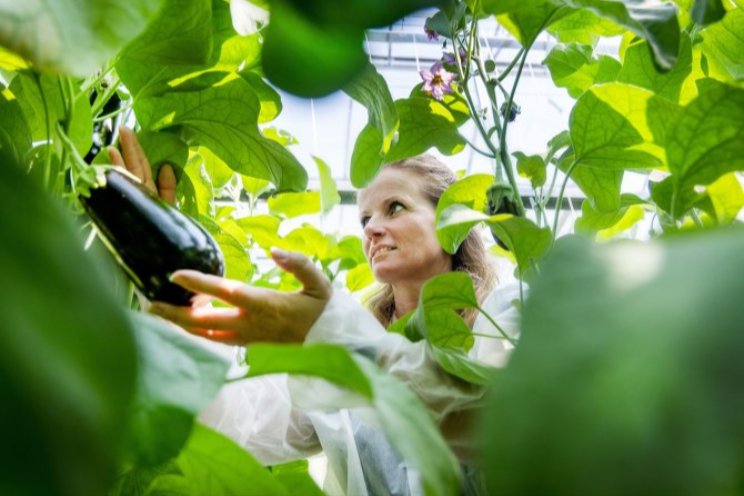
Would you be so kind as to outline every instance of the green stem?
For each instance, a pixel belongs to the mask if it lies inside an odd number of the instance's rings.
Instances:
[[[463,137],[468,145],[476,152],[486,157],[493,159],[495,159],[495,156],[490,153],[487,152],[482,150],[475,146],[471,141],[466,138]]]
[[[575,160],[571,165],[566,172],[564,180],[560,189],[559,193],[555,207],[556,210],[554,218],[553,229],[553,240],[555,240],[557,233],[557,227],[559,215],[562,207],[564,192],[571,174],[576,166],[577,166],[580,160]]]
[[[47,149],[44,163],[43,178],[43,186],[48,189],[50,185],[51,175],[51,161],[53,149],[50,122],[49,107],[45,93],[41,84],[40,78],[38,73],[34,72],[33,76],[41,97],[44,114],[45,129],[47,144]]]
[[[499,76],[496,77],[496,81],[500,83],[508,76],[511,71],[517,64],[519,60],[523,55],[525,49],[523,46],[516,55],[515,57]]]
[[[93,118],[93,122],[102,122],[112,118],[130,109],[132,105],[125,105],[116,110],[104,115]]]
[[[503,338],[510,342],[511,344],[516,345],[516,341],[512,338],[505,332],[501,326],[499,326],[489,314],[479,306],[474,307],[496,328]]]
[[[99,85],[111,72],[115,67],[112,65],[99,72],[101,73],[89,82],[85,84],[81,87],[81,92],[86,94],[93,88]]]
[[[103,94],[98,96],[94,102],[91,112],[92,116],[97,116],[101,111],[105,105],[108,101],[118,89],[120,81],[117,77],[109,86]]]

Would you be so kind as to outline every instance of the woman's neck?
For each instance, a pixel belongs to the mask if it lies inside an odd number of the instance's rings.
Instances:
[[[416,284],[394,285],[392,288],[393,292],[394,310],[394,317],[396,320],[401,318],[406,314],[416,309],[421,289],[424,283],[420,283]]]

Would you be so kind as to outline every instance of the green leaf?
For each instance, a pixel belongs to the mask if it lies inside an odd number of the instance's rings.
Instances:
[[[574,149],[574,159],[571,177],[592,202],[593,208],[603,211],[615,211],[619,206],[620,185],[624,169],[645,168],[658,167],[661,162],[657,157],[638,148],[644,143],[644,139],[634,123],[650,134],[644,121],[638,124],[639,120],[645,121],[645,101],[637,99],[638,91],[632,87],[611,83],[588,91],[579,99],[571,114],[570,121],[570,131]],[[564,162],[557,165],[566,173],[569,169],[569,165]],[[622,114],[614,109],[612,105],[617,105],[628,110]],[[616,100],[609,104],[610,95]],[[632,118],[632,123],[625,115]]]
[[[490,383],[499,369],[486,365],[476,360],[469,358],[467,354],[461,350],[450,348],[431,347],[431,350],[434,357],[442,368],[451,375],[452,375],[473,384],[484,386]]]
[[[368,110],[368,123],[380,131],[383,139],[382,153],[386,153],[390,147],[393,136],[398,127],[398,119],[396,107],[384,78],[380,75],[372,64],[368,63],[360,73],[354,79],[344,86],[343,90],[352,98],[363,105]]]
[[[523,47],[530,47],[538,36],[548,25],[559,20],[570,13],[570,9],[563,7],[557,2],[550,0],[537,0],[525,2],[519,2],[512,0],[505,2],[494,0],[484,0],[484,7],[486,11],[497,15],[497,21],[502,25],[520,42]]]
[[[272,466],[271,471],[272,475],[287,491],[291,495],[316,496],[324,496],[325,493],[319,488],[309,473],[309,464],[307,460],[298,460],[293,462]]]
[[[123,446],[129,406],[133,396],[137,374],[135,346],[130,323],[111,289],[113,280],[104,261],[92,252],[83,252],[78,226],[65,214],[67,208],[52,200],[25,172],[25,166],[6,161],[0,167],[0,231],[3,235],[0,251],[3,283],[0,287],[0,297],[3,302],[3,316],[0,322],[0,393],[4,405],[0,414],[0,436],[5,454],[2,471],[3,492],[9,494],[105,494],[111,485]]]
[[[478,211],[485,211],[487,201],[486,192],[493,182],[493,176],[489,174],[472,174],[457,181],[448,187],[443,193],[438,202],[436,212],[437,219],[440,213],[450,206],[456,203],[462,204]]]
[[[284,90],[297,95],[308,97],[318,97],[329,93],[347,84],[364,69],[367,63],[367,58],[362,48],[365,31],[341,25],[319,25],[314,23],[286,2],[272,3],[271,20],[266,31],[262,55],[265,74],[272,83]]]
[[[177,186],[177,196],[182,210],[193,217],[197,217],[200,215],[208,215],[211,211],[211,203],[213,199],[213,190],[211,181],[205,172],[202,165],[203,161],[197,156],[192,156],[183,169],[183,174],[179,180]]]
[[[421,154],[435,146],[443,155],[452,155],[464,150],[465,140],[458,132],[454,117],[445,106],[433,99],[427,98],[414,97],[395,101],[400,121],[398,140],[390,149],[385,158],[385,162],[393,162]]]
[[[238,494],[252,496],[289,496],[282,484],[273,477],[270,472],[241,447],[227,437],[200,424],[195,424],[187,445],[176,460],[183,473],[182,477],[171,475],[161,476],[154,481],[148,494],[204,495],[208,494],[217,496]]]
[[[314,214],[321,211],[321,196],[320,192],[314,191],[308,191],[304,192],[297,192],[283,193],[270,197],[268,201],[269,212],[273,215],[289,218],[307,214]]]
[[[735,173],[730,173],[722,176],[712,183],[706,189],[709,197],[714,207],[717,219],[719,223],[729,223],[735,220],[744,205],[744,192],[740,181]]]
[[[158,15],[146,29],[122,51],[116,64],[117,73],[129,90],[136,98],[150,94],[158,94],[170,89],[169,82],[185,75],[213,66],[222,40],[213,35],[217,33],[217,24],[220,17],[220,2],[216,2],[214,13],[212,0],[198,0],[185,3],[174,0],[166,0]],[[226,12],[229,22],[229,8],[223,4],[222,12]]]
[[[447,253],[454,254],[457,250],[462,242],[466,239],[471,229],[480,223],[490,218],[489,216],[481,212],[473,210],[462,204],[455,203],[449,206],[439,213],[436,222],[436,234],[439,242]],[[505,217],[510,214],[503,214],[499,217]]]
[[[212,233],[222,252],[225,260],[225,277],[231,279],[246,282],[250,281],[253,271],[249,254],[240,239],[225,230],[221,230],[217,233]]]
[[[320,157],[312,156],[318,168],[320,184],[320,194],[321,212],[326,213],[330,212],[334,206],[340,204],[341,198],[338,192],[335,180],[334,180],[331,169]]]
[[[166,132],[148,132],[144,131],[137,133],[137,137],[148,159],[152,168],[153,177],[157,179],[157,174],[161,165],[166,163],[176,167],[182,168],[186,166],[189,152],[188,145],[175,134]]]
[[[357,188],[363,188],[374,178],[383,162],[384,157],[383,148],[383,138],[380,130],[375,127],[371,124],[367,124],[359,134],[355,143],[351,158],[350,177],[353,186]]]
[[[680,44],[680,51],[678,61],[674,68],[667,72],[659,72],[654,65],[646,41],[638,40],[630,44],[626,51],[622,68],[617,78],[619,82],[631,84],[651,90],[657,95],[675,102],[679,101],[683,83],[692,70],[692,50],[689,36],[683,34]]]
[[[196,149],[196,153],[202,160],[202,164],[203,170],[209,179],[214,190],[219,190],[228,184],[235,175],[235,171],[230,168],[225,162],[208,148],[202,146]]]
[[[268,181],[248,176],[241,176],[241,181],[243,188],[249,195],[255,199],[260,195],[265,192],[271,189],[271,183]]]
[[[279,218],[269,215],[257,215],[243,218],[237,219],[238,224],[251,239],[267,251],[270,247],[278,245],[280,239],[278,233],[280,222]]]
[[[350,292],[360,291],[375,282],[374,276],[368,263],[361,263],[346,272],[345,285]]]
[[[55,140],[57,136],[57,122],[66,122],[68,115],[68,103],[71,104],[71,120],[67,125],[67,134],[79,153],[83,156],[87,153],[92,144],[92,122],[91,109],[87,95],[80,94],[72,96],[73,102],[67,102],[67,97],[63,96],[61,89],[65,82],[63,77],[44,74],[39,74],[29,71],[22,71],[16,75],[8,88],[15,96],[23,111],[34,141],[46,141],[48,137],[48,131]]]
[[[329,256],[333,254],[335,246],[335,241],[332,236],[326,235],[315,227],[309,224],[304,224],[299,228],[294,229],[283,238],[280,241],[277,246],[288,251],[297,251],[311,258],[316,257],[321,260],[328,260]]]
[[[517,170],[520,176],[529,179],[534,190],[544,185],[546,178],[546,165],[542,157],[538,155],[534,155],[528,156],[521,152],[512,153],[517,159]]]
[[[440,308],[457,309],[473,308],[478,306],[478,301],[473,288],[473,282],[469,274],[463,272],[455,271],[436,276],[427,281],[422,287],[419,299],[419,306],[427,310]]]
[[[737,378],[743,373],[741,355],[744,350],[739,324],[744,318],[740,295],[744,293],[744,232],[739,228],[673,237],[667,241],[648,244],[625,242],[599,246],[577,237],[560,238],[542,268],[542,276],[533,282],[524,310],[520,343],[491,389],[480,432],[490,494],[603,494],[608,496],[635,494],[673,494],[683,496],[714,494],[724,487],[735,487],[740,475],[738,447],[744,434],[739,419],[728,414],[742,404]],[[524,439],[541,439],[539,451]],[[571,388],[555,388],[556,383],[571,384]],[[610,449],[596,449],[599,441]]]
[[[662,70],[669,70],[676,64],[679,51],[680,29],[677,18],[677,7],[673,3],[660,1],[638,2],[627,0],[565,0],[565,4],[577,9],[587,9],[622,26],[638,36],[647,40],[655,61]]]
[[[741,117],[744,113],[744,90],[709,79],[698,81],[699,96],[685,107],[681,117],[675,121],[669,129],[666,147],[670,171],[674,182],[674,195],[679,197],[682,191],[691,189],[698,184],[706,185],[711,183],[726,173],[744,169],[744,121]],[[679,202],[673,202],[671,214],[678,218],[684,213]]]
[[[264,137],[258,131],[257,122],[260,106],[250,86],[242,79],[238,78],[216,87],[212,87],[196,92],[172,92],[162,96],[140,99],[134,108],[144,129],[155,130],[181,125],[192,146],[198,144],[208,147],[234,170],[240,174],[269,180],[281,190],[303,190],[307,182],[307,174],[295,157],[279,144]]]
[[[29,63],[17,54],[11,51],[7,50],[0,46],[0,69],[8,71],[18,71],[29,68]]]
[[[691,12],[692,19],[700,26],[705,26],[720,21],[725,15],[726,11],[721,0],[695,0]]]
[[[419,335],[425,337],[432,346],[466,351],[472,348],[474,341],[471,329],[458,314],[448,308],[434,308],[417,310],[406,325],[406,334]],[[411,325],[415,329],[410,329]]]
[[[744,8],[740,6],[727,12],[722,21],[710,25],[701,32],[703,39],[702,48],[705,55],[717,61],[737,81],[744,79],[744,63],[740,55],[744,52],[744,39],[740,36],[744,29]]]
[[[551,231],[547,228],[539,228],[529,219],[518,217],[501,218],[503,216],[493,216],[487,222],[490,228],[515,256],[519,274],[523,276],[547,253],[553,241]]]
[[[308,345],[252,344],[247,355],[247,362],[249,366],[247,377],[256,377],[262,375],[277,373],[289,373],[319,377],[344,387],[369,399],[373,399],[374,395],[369,379],[355,362],[350,352],[340,346],[322,343]]]
[[[591,11],[587,10],[576,10],[555,22],[551,23],[546,30],[558,39],[561,43],[569,43],[573,42],[588,45],[594,46],[600,37],[608,37],[620,35],[624,32],[623,28],[605,18],[600,17]]]
[[[196,344],[182,333],[164,321],[141,313],[130,313],[135,328],[140,367],[137,392],[132,408],[132,420],[130,438],[130,446],[138,466],[153,466],[176,456],[188,439],[193,425],[194,418],[214,397],[224,382],[229,365],[226,361]]]
[[[644,217],[644,209],[639,205],[644,202],[639,198],[632,195],[621,195],[620,209],[613,211],[598,211],[592,207],[589,201],[582,202],[582,216],[576,220],[575,227],[576,231],[580,233],[596,233],[597,240],[607,240],[628,229]]]
[[[4,3],[0,8],[0,19],[5,20],[0,27],[0,45],[5,47],[31,61],[42,71],[67,73],[84,77],[96,70],[142,30],[161,7],[163,0],[112,0],[104,2],[96,0],[59,0],[55,1],[37,0],[36,1]]]
[[[32,137],[21,107],[18,101],[8,90],[0,91],[0,159],[5,163],[7,162],[21,164],[26,163],[25,156],[30,149],[32,144]]]
[[[282,110],[282,104],[281,99],[278,93],[258,75],[253,72],[245,71],[241,71],[239,75],[250,85],[254,92],[260,103],[260,110],[258,118],[258,123],[265,123],[275,119]]]
[[[572,44],[564,46],[558,45],[551,50],[544,62],[548,66],[553,80],[556,85],[567,89],[572,97],[577,98],[584,92],[595,84],[614,80],[621,67],[620,63],[611,57],[601,55],[599,59],[593,59],[591,46]]]

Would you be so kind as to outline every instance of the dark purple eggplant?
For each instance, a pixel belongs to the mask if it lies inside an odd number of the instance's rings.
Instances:
[[[202,226],[162,200],[140,183],[113,168],[105,174],[105,185],[90,190],[90,197],[81,196],[80,200],[107,246],[132,281],[149,300],[166,302],[177,305],[189,305],[193,294],[169,281],[169,276],[178,269],[192,269],[220,276],[224,275],[224,258],[216,242]]]

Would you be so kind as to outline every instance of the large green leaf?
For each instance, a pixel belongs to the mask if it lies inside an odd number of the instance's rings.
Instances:
[[[741,56],[744,51],[744,40],[741,35],[744,30],[744,7],[740,7],[728,11],[722,21],[712,24],[702,31],[703,42],[702,46],[704,54],[718,61],[735,80],[744,80],[744,63]]]
[[[262,136],[258,131],[257,122],[260,109],[259,102],[247,82],[239,77],[223,84],[194,92],[172,92],[160,96],[141,99],[135,104],[135,110],[142,126],[149,130],[157,130],[180,125],[192,145],[200,144],[208,147],[234,170],[241,174],[270,180],[278,189],[300,190],[306,188],[307,174],[295,157],[279,144]]]
[[[69,73],[79,76],[87,76],[115,54],[142,30],[163,4],[163,0],[29,0],[21,2],[3,2],[0,7],[0,44],[22,55],[44,71]]]
[[[431,98],[415,97],[406,99],[400,99],[395,102],[400,122],[398,140],[390,149],[385,158],[385,162],[393,162],[421,154],[435,146],[444,155],[452,155],[463,150],[465,145],[465,140],[459,133],[452,113],[442,104]]]
[[[385,79],[379,74],[373,65],[369,62],[359,75],[342,88],[347,94],[366,108],[368,113],[368,123],[378,129],[383,137],[383,154],[388,151],[394,134],[398,126],[398,120],[396,107]]]
[[[288,373],[320,377],[336,384],[344,387],[369,399],[373,399],[373,392],[369,380],[357,365],[348,351],[336,345],[319,343],[305,346],[270,344],[255,344],[250,347],[247,357],[247,362],[249,366],[247,377],[253,377],[275,373]]]
[[[740,387],[744,341],[740,324],[744,316],[740,295],[744,292],[744,232],[740,229],[673,237],[663,244],[618,243],[602,247],[574,237],[560,239],[543,267],[542,276],[533,282],[523,315],[521,339],[507,366],[494,382],[480,432],[491,493],[496,494],[608,495],[649,494],[695,495],[724,493],[740,485],[740,446],[744,437],[744,425],[738,416],[729,414],[744,406]],[[570,388],[556,388],[555,383],[570,384]]]
[[[278,482],[282,484],[290,495],[317,496],[324,496],[325,493],[319,488],[309,473],[309,462],[306,460],[298,460],[280,465],[275,465],[271,467],[271,471],[272,475]]]
[[[669,70],[674,66],[678,53],[680,30],[676,15],[678,8],[672,3],[653,0],[644,2],[628,0],[485,0],[484,9],[496,15],[504,14],[498,19],[515,33],[524,46],[530,46],[539,32],[549,25],[576,10],[587,10],[601,17],[612,21],[648,41],[656,62],[663,70]]]
[[[744,90],[709,79],[698,81],[699,96],[685,107],[680,118],[675,121],[668,131],[666,148],[670,171],[673,177],[675,196],[681,196],[679,192],[692,189],[696,185],[710,184],[725,173],[744,169]],[[682,215],[684,210],[679,202],[673,202],[671,213],[676,216]]]
[[[520,176],[529,179],[534,190],[544,185],[546,178],[546,163],[542,156],[538,155],[532,155],[528,156],[521,152],[514,152],[513,155],[517,160],[517,170]]]
[[[617,79],[620,82],[631,84],[651,90],[657,95],[675,102],[679,101],[683,83],[692,70],[692,52],[690,38],[686,34],[681,37],[679,58],[673,69],[667,72],[659,72],[654,64],[649,51],[647,42],[640,40],[634,42],[626,49],[623,64]]]
[[[600,37],[609,37],[618,35],[623,33],[624,29],[605,18],[600,17],[596,14],[588,10],[576,10],[548,26],[546,30],[560,41],[564,43],[576,42],[582,44],[594,46]]]
[[[258,118],[258,122],[263,124],[276,118],[282,110],[282,102],[279,94],[256,73],[247,71],[241,71],[240,75],[250,85],[259,101],[261,108]]]
[[[440,212],[436,220],[436,232],[439,243],[447,253],[454,254],[473,228],[480,223],[489,219],[488,215],[482,212],[474,210],[462,204],[457,203],[449,206]],[[498,217],[505,218],[510,214],[503,214]]]
[[[473,286],[473,282],[471,278],[467,273],[455,271],[440,275],[432,278],[422,286],[419,301],[419,307],[426,309],[442,308],[455,309],[473,308],[478,306],[478,301]]]
[[[137,133],[137,138],[146,154],[152,168],[153,178],[157,177],[160,166],[166,163],[178,168],[184,168],[187,162],[189,152],[188,145],[175,134],[166,132],[150,132],[145,131]]]
[[[273,196],[268,199],[268,205],[270,214],[290,218],[302,215],[319,213],[321,210],[321,194],[317,191],[306,191],[304,192],[293,192],[283,193]]]
[[[133,406],[130,447],[138,466],[152,466],[163,462],[177,455],[186,442],[192,429],[194,418],[210,402],[224,382],[229,365],[226,361],[203,348],[171,325],[159,319],[134,312],[131,316],[135,328],[140,367],[137,392]]]
[[[183,475],[167,474],[155,479],[146,493],[151,496],[190,496],[205,495],[224,496],[235,495],[258,496],[289,496],[284,486],[264,467],[245,450],[228,438],[200,424],[195,424],[187,445],[177,458],[177,463]]]
[[[270,215],[254,215],[256,216],[245,217],[237,220],[237,222],[247,235],[260,246],[267,250],[271,247],[277,245],[280,239],[278,232],[280,221],[278,218]]]
[[[212,0],[197,0],[184,3],[177,0],[165,0],[163,7],[144,32],[134,40],[123,50],[116,63],[117,72],[132,94],[139,96],[146,88],[148,94],[166,89],[165,83],[179,75],[185,74],[206,63],[212,53],[213,44]]]
[[[643,137],[634,124],[636,119],[644,119],[645,102],[638,102],[633,88],[611,83],[586,92],[575,105],[570,118],[570,132],[574,150],[573,167],[571,177],[592,202],[594,209],[605,211],[613,211],[619,207],[620,186],[624,169],[639,169],[657,167],[662,163],[657,157],[638,148],[644,143]],[[627,103],[625,108],[634,110],[623,115],[612,106]],[[563,162],[558,164],[566,173],[570,170],[567,162]],[[607,100],[607,94],[614,95],[617,101],[610,104]],[[645,122],[641,122],[640,127],[646,129]],[[634,119],[630,121],[625,115]]]
[[[461,317],[450,308],[437,308],[417,310],[406,324],[406,335],[422,336],[434,347],[467,351],[471,349],[474,343],[474,337],[471,330]]]
[[[719,21],[723,18],[726,12],[722,0],[694,0],[691,15],[696,24],[703,26]]]
[[[3,235],[0,251],[3,284],[0,288],[3,310],[0,322],[0,392],[4,405],[0,414],[0,432],[4,454],[0,477],[3,493],[20,495],[105,494],[113,479],[122,450],[128,414],[137,375],[135,346],[129,321],[111,290],[112,273],[105,271],[102,259],[82,250],[78,229],[64,213],[66,207],[51,200],[24,172],[24,168],[5,158],[0,168],[0,231]]]
[[[614,80],[621,68],[620,63],[612,57],[606,56],[600,56],[598,60],[592,57],[592,50],[590,46],[573,43],[565,46],[558,45],[552,49],[544,61],[550,71],[552,79],[557,86],[566,88],[572,97],[577,98],[585,91],[595,84]]]

